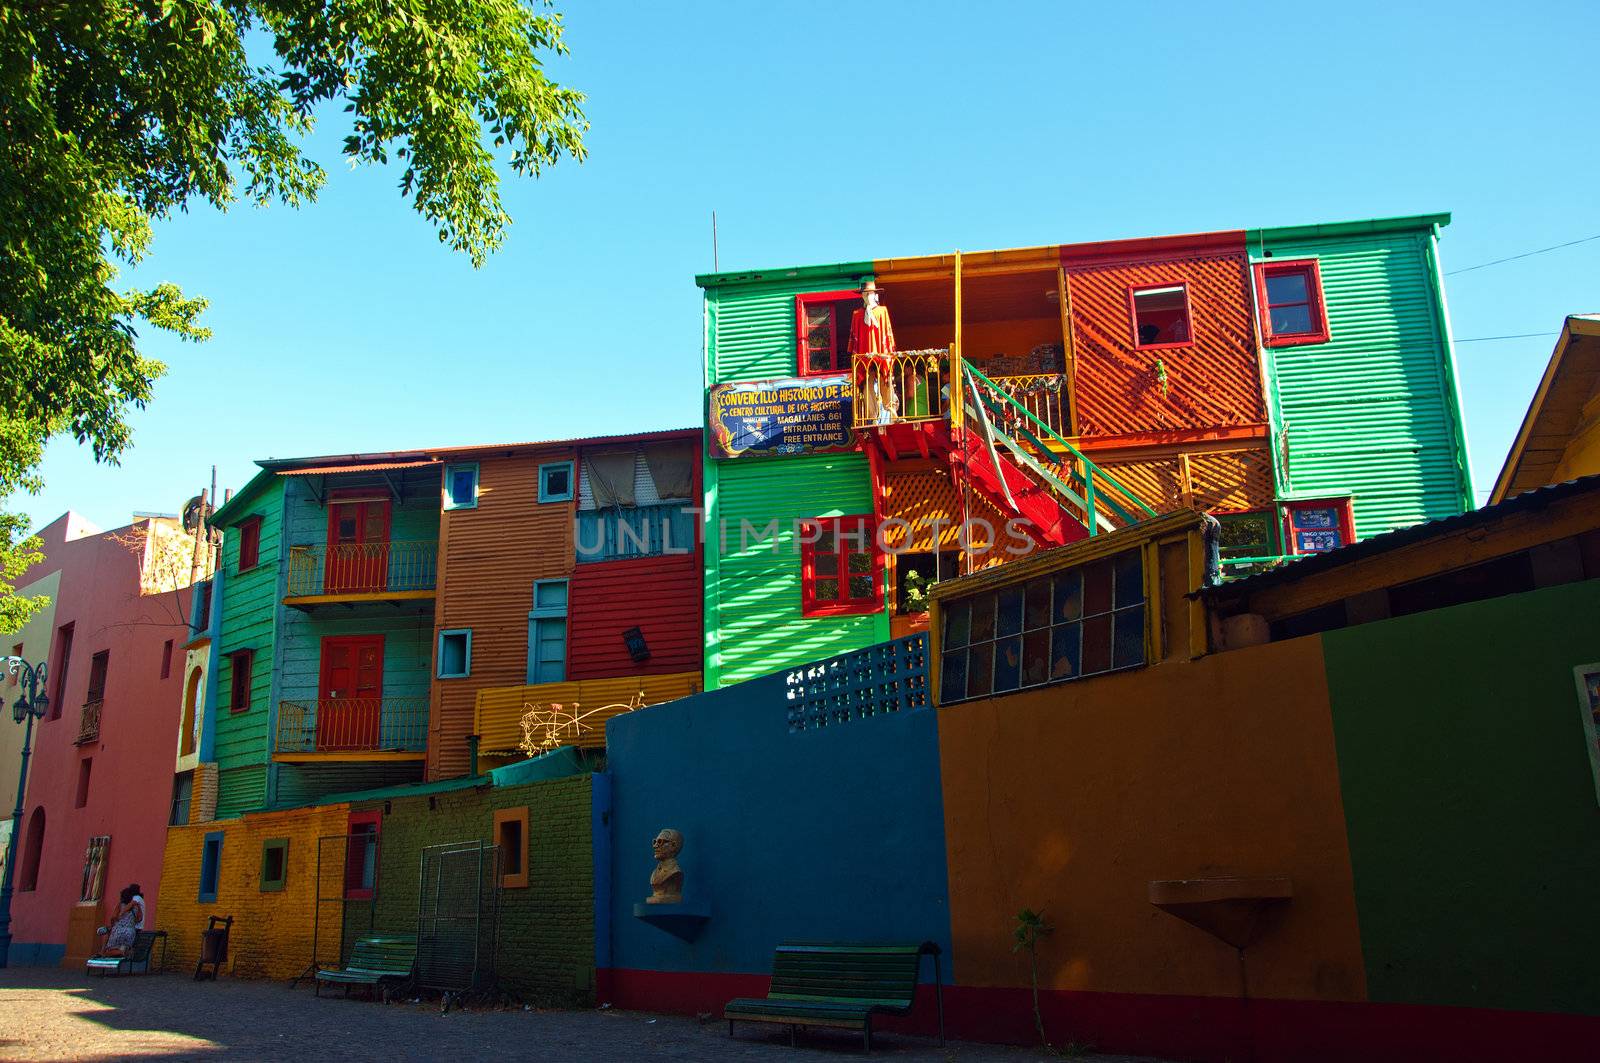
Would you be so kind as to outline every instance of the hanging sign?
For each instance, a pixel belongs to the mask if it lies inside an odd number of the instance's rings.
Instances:
[[[828,376],[714,384],[708,397],[712,456],[722,459],[757,455],[793,455],[853,449],[855,442],[853,428],[853,388],[849,374]]]

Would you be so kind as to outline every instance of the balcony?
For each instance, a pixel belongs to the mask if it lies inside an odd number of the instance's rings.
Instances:
[[[853,425],[858,429],[897,424],[914,424],[945,419],[949,406],[950,350],[940,348],[883,355],[858,355],[854,357],[855,400]],[[1058,435],[1070,436],[1070,426],[1066,406],[1066,376],[1058,372],[991,376],[993,385]]]
[[[389,541],[350,544],[291,546],[289,556],[288,586],[284,604],[302,609],[330,603],[395,602],[411,600],[432,600],[436,595],[438,545],[436,540],[422,541]]]
[[[100,733],[100,725],[103,707],[103,699],[94,699],[82,705],[79,730],[75,739],[75,744],[82,745],[98,741]]]
[[[338,759],[381,760],[420,760],[425,756],[429,710],[428,697],[339,698],[280,701],[273,759],[280,761]]]

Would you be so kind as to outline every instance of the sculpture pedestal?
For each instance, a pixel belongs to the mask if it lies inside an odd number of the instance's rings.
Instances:
[[[675,904],[654,904],[639,902],[633,906],[633,917],[651,924],[685,941],[691,941],[697,936],[712,914],[709,904],[703,901],[686,901]]]

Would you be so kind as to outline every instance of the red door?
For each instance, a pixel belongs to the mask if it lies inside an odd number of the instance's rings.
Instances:
[[[325,593],[382,591],[386,588],[390,553],[389,541],[390,503],[386,500],[334,501],[329,503],[328,550],[325,568]]]
[[[321,686],[317,717],[317,751],[360,751],[381,749],[381,717],[383,654],[382,635],[325,637],[321,645]]]

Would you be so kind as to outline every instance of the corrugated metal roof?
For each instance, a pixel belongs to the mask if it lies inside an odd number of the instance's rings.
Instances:
[[[313,475],[326,475],[373,471],[389,471],[430,466],[442,464],[437,460],[416,460],[418,461],[375,462],[355,464],[316,466],[278,470],[278,475],[290,476]]]
[[[256,460],[256,464],[263,469],[281,472],[290,468],[318,466],[304,470],[309,473],[325,472],[336,466],[357,466],[375,468],[399,468],[404,461],[424,466],[445,458],[477,453],[512,451],[555,446],[598,445],[698,437],[704,429],[696,427],[660,430],[614,435],[602,435],[522,442],[478,444],[455,446],[417,448],[407,451],[355,453],[287,458],[268,458]]]
[[[1205,589],[1204,593],[1212,597],[1224,597],[1258,590],[1299,579],[1430,539],[1488,523],[1510,514],[1541,509],[1561,500],[1600,491],[1600,474],[1528,491],[1498,504],[1380,534],[1334,551],[1309,556],[1274,569]]]

